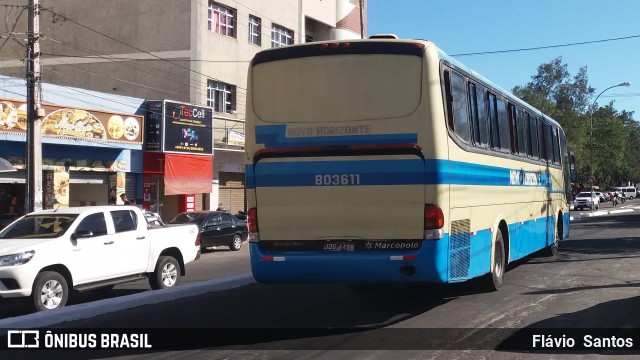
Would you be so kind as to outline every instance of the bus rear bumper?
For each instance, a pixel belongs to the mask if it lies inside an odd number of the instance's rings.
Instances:
[[[325,283],[382,282],[431,282],[442,283],[447,282],[448,252],[448,242],[445,238],[438,240],[424,240],[421,247],[417,251],[399,252],[306,252],[277,252],[265,251],[261,249],[259,243],[250,243],[251,268],[255,281],[263,283],[306,283],[310,282]]]

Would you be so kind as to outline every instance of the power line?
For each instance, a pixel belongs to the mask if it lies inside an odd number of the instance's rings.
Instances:
[[[10,38],[12,38],[15,29],[22,15],[27,8],[26,6],[23,6],[19,14],[18,14],[14,23],[12,26],[8,36],[6,38],[0,45],[0,50],[3,48]]]
[[[181,96],[182,94],[175,92],[159,88],[153,87],[138,83],[114,77],[108,75],[100,74],[94,72],[83,70],[76,66],[72,64],[66,63],[58,59],[53,59],[56,61],[66,65],[74,68],[81,72],[88,74],[106,78],[117,81],[132,85],[140,86],[140,87],[160,92],[164,92],[170,94],[172,94]],[[50,69],[52,71],[61,75],[61,73]]]
[[[198,94],[207,97],[206,88],[208,87],[208,83],[202,82],[195,79],[192,80],[188,83],[181,81],[180,78],[171,78],[146,70],[149,69],[162,74],[167,74],[165,71],[148,66],[139,66],[131,65],[129,62],[121,60],[130,60],[137,61],[142,59],[131,59],[101,54],[92,50],[62,41],[49,36],[46,39],[93,55],[89,56],[67,56],[65,57],[91,58],[93,59],[98,58],[145,73],[155,77],[192,88]],[[55,58],[51,59],[72,67],[78,67]],[[115,80],[127,82],[125,81],[104,75],[93,73],[98,76],[105,76]],[[128,82],[135,85],[140,85],[141,87],[152,88],[142,84],[138,83]],[[243,91],[237,91],[237,96],[242,97]],[[158,61],[154,59],[145,59],[151,61]],[[170,92],[165,90],[157,89],[155,90]],[[201,91],[203,86],[206,91]],[[177,93],[173,94],[182,95]],[[195,86],[191,84],[193,82]],[[207,105],[199,104],[205,106]]]
[[[49,8],[42,8],[43,11],[47,11],[53,15],[57,15],[63,19],[83,28],[107,38],[111,40],[153,57],[157,59],[168,63],[196,74],[201,75],[213,80],[220,81],[222,80],[213,78],[205,74],[181,65],[177,63],[161,57],[146,51],[136,46],[127,43],[89,27],[74,20],[70,19],[63,15],[58,13],[53,10]],[[236,85],[236,87],[247,90],[237,85]]]
[[[248,63],[252,60],[214,60],[192,59],[179,60],[181,61],[190,62],[196,62],[219,63]],[[44,55],[54,57],[63,57],[84,58],[89,59],[97,57],[95,56],[67,55],[63,54],[43,53],[41,54]],[[161,61],[157,59],[142,59],[138,58],[114,57],[109,57],[105,56],[104,59],[113,60],[119,60],[142,61]]]
[[[640,35],[632,35],[629,36],[614,38],[595,40],[579,42],[563,44],[543,46],[536,47],[515,49],[503,50],[489,51],[469,53],[454,54],[450,55],[454,57],[482,55],[486,55],[507,53],[538,50],[573,46],[584,45],[614,41],[627,40],[636,38],[640,38]]]
[[[147,66],[145,67],[138,67],[127,62],[123,61],[118,61],[119,58],[115,58],[107,55],[101,54],[92,50],[81,47],[62,41],[56,39],[52,37],[47,37],[48,40],[79,50],[92,55],[95,58],[100,58],[113,63],[153,76],[195,89],[197,94],[202,95],[206,95],[200,90],[202,88],[191,85],[192,82],[186,83],[176,78],[169,78],[146,70],[145,68],[153,70],[159,73],[166,74],[164,71]],[[199,81],[192,80],[198,85],[207,85]],[[59,59],[53,59],[61,62]]]

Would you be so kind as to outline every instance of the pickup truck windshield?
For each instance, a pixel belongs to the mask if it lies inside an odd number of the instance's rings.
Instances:
[[[22,218],[11,224],[0,233],[0,239],[35,238],[54,238],[62,236],[71,225],[78,215],[76,214],[42,214],[38,215],[29,215]]]

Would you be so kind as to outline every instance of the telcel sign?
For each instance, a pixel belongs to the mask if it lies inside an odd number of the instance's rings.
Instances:
[[[190,104],[167,101],[147,101],[147,108],[148,125],[147,134],[147,151],[159,150],[166,152],[212,155],[213,151],[212,141],[213,127],[213,108],[197,106]],[[162,116],[158,113],[162,111]]]

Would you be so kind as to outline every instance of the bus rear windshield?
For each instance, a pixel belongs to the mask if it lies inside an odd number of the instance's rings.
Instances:
[[[308,123],[341,122],[406,117],[416,111],[422,97],[423,57],[414,55],[377,53],[373,54],[348,53],[319,56],[296,57],[256,63],[252,68],[252,98],[253,110],[261,121],[275,123]]]

